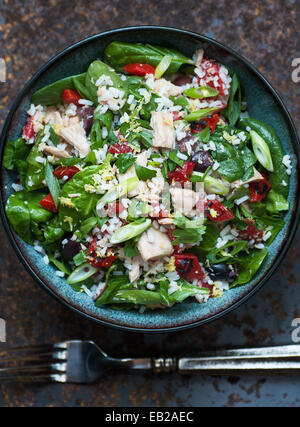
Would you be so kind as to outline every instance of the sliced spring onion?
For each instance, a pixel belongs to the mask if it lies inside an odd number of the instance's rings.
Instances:
[[[200,99],[204,98],[217,96],[219,93],[220,92],[216,89],[208,86],[201,86],[197,88],[193,88],[187,89],[182,93],[187,96],[194,99]]]
[[[206,108],[199,110],[193,112],[184,117],[184,120],[189,121],[189,122],[196,121],[202,118],[206,117],[212,113],[219,110],[220,108],[218,107],[216,108]]]
[[[260,164],[266,169],[271,172],[273,171],[273,164],[271,155],[270,150],[266,142],[258,133],[253,130],[252,129],[249,133],[251,138],[253,150],[256,157]]]
[[[214,178],[209,175],[207,175],[204,179],[204,187],[206,192],[209,192],[217,194],[224,195],[228,194],[229,190],[229,187],[224,184],[221,180]]]
[[[74,284],[83,281],[87,279],[98,271],[98,270],[88,263],[84,263],[75,269],[67,279],[67,283],[72,284]]]
[[[106,204],[114,201],[126,194],[135,188],[136,188],[139,183],[139,179],[137,177],[133,177],[124,181],[110,189],[107,193],[103,195],[99,202],[98,201],[97,210],[99,204],[104,205]]]
[[[128,216],[135,219],[140,217],[145,216],[152,212],[153,208],[149,204],[133,199],[130,204],[128,208]]]
[[[112,236],[110,242],[113,244],[115,244],[123,242],[135,237],[147,230],[151,225],[151,221],[150,219],[146,219],[142,222],[140,221],[136,221],[122,227],[117,230]]]
[[[155,70],[155,78],[158,79],[166,72],[170,65],[172,61],[172,57],[169,55],[165,55],[157,66]]]
[[[196,171],[191,174],[190,181],[193,182],[203,182],[204,180],[204,188],[206,192],[214,193],[217,194],[224,195],[228,194],[229,190],[229,187],[224,184],[220,179],[213,178],[212,176],[208,175],[207,174],[208,170],[204,173],[198,172]]]

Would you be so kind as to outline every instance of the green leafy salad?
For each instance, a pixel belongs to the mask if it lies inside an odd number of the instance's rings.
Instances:
[[[284,215],[288,208],[289,178],[292,168],[290,156],[284,152],[273,128],[247,116],[245,99],[238,75],[205,55],[202,49],[197,50],[192,60],[173,49],[156,46],[113,42],[106,47],[103,59],[93,61],[85,73],[67,77],[40,89],[33,94],[27,121],[19,138],[6,144],[4,165],[7,170],[16,169],[19,177],[6,204],[6,214],[16,233],[39,252],[45,263],[55,266],[54,273],[68,286],[91,297],[97,306],[109,304],[116,309],[166,308],[193,296],[201,304],[212,298],[221,297],[226,290],[249,282],[260,268],[268,252],[268,247],[284,225]]]

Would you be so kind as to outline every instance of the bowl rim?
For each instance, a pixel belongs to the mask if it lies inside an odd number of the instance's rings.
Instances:
[[[23,254],[15,238],[12,230],[5,213],[5,203],[4,196],[0,190],[0,213],[5,231],[18,257],[26,269],[39,285],[49,294],[62,304],[83,317],[104,326],[106,326],[125,331],[144,333],[159,333],[176,332],[195,327],[214,321],[234,310],[249,299],[252,296],[267,282],[281,263],[291,245],[296,233],[300,217],[300,199],[298,196],[294,205],[293,214],[287,236],[282,240],[280,251],[276,259],[258,283],[248,292],[223,310],[206,318],[180,325],[167,327],[152,328],[136,327],[123,325],[104,320],[87,313],[67,301],[48,286],[39,276]],[[3,155],[8,129],[14,114],[25,95],[30,88],[39,78],[48,69],[57,61],[69,53],[84,45],[107,35],[120,34],[130,31],[151,30],[184,34],[194,37],[202,41],[210,43],[224,50],[247,66],[265,85],[276,100],[290,128],[292,138],[295,142],[295,149],[297,156],[298,166],[300,163],[300,142],[295,125],[285,105],[280,96],[263,74],[245,58],[237,52],[218,41],[205,35],[176,27],[161,26],[153,25],[139,25],[133,26],[119,27],[95,34],[70,45],[52,57],[43,65],[39,69],[26,83],[12,105],[3,126],[0,138],[0,163],[3,174]]]

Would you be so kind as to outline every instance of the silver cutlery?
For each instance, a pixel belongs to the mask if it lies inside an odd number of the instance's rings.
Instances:
[[[103,373],[109,370],[119,370],[135,372],[151,372],[155,374],[175,372],[182,374],[218,374],[239,375],[252,373],[265,375],[272,374],[300,373],[300,345],[288,345],[284,346],[242,349],[236,349],[204,352],[198,357],[123,358],[119,359],[108,356],[99,346],[92,341],[86,341],[72,340],[50,345],[39,345],[35,346],[10,348],[0,351],[0,385],[9,382],[18,382],[27,383],[36,382],[81,383],[92,383],[97,381]]]

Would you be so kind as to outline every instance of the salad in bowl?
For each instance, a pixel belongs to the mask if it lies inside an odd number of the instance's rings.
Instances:
[[[65,285],[92,298],[97,306],[108,305],[120,310],[167,308],[192,296],[202,305],[210,298],[217,298],[232,288],[249,283],[264,262],[269,246],[284,225],[284,215],[288,210],[289,179],[292,169],[290,155],[284,151],[273,127],[247,116],[247,103],[237,74],[209,57],[209,53],[199,48],[191,59],[175,50],[158,46],[113,41],[107,45],[103,58],[94,60],[84,73],[64,78],[38,90],[33,94],[27,121],[19,138],[6,143],[4,165],[8,170],[17,169],[20,180],[13,184],[14,193],[6,201],[6,215],[17,234],[40,254],[46,264],[52,263],[56,268],[56,275],[65,279]]]

